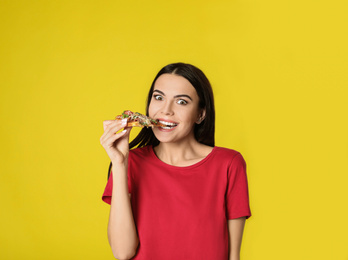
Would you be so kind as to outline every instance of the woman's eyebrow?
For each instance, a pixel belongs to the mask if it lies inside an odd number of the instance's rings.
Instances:
[[[188,95],[184,94],[178,94],[180,95],[175,95],[174,98],[182,97],[186,97],[190,99],[192,102],[192,98]],[[157,92],[164,96],[166,95],[161,91],[156,89],[152,92]]]
[[[192,102],[192,98],[188,95],[184,94],[182,94],[174,96],[174,98],[182,97],[186,97],[190,99]]]
[[[156,89],[152,92],[157,92],[163,95],[164,96],[166,95],[161,91]]]

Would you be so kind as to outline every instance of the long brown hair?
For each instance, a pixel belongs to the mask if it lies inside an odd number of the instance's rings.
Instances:
[[[163,74],[174,74],[183,77],[188,80],[195,89],[199,98],[199,108],[206,110],[205,118],[200,124],[196,124],[194,130],[194,135],[197,141],[203,144],[214,147],[215,141],[214,135],[215,133],[215,112],[213,92],[210,82],[202,71],[193,65],[179,62],[181,63],[173,63],[166,66],[161,69],[156,76],[153,81],[147,97],[146,110],[146,115],[149,116],[148,112],[153,93],[154,86],[157,79]],[[156,146],[160,143],[153,133],[152,128],[148,128],[144,127],[139,133],[129,144],[129,149],[136,147],[142,147],[150,145]],[[108,173],[109,178],[112,166],[111,161],[110,163]]]

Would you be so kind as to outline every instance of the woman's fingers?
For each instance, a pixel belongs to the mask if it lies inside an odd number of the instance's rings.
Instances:
[[[120,120],[107,120],[103,121],[103,125],[104,131],[109,128],[114,126],[119,125],[125,126],[127,123],[127,118]]]
[[[103,122],[104,129],[104,133],[110,133],[114,134],[118,132],[120,130],[125,127],[127,123],[127,119],[123,120],[114,120],[110,121],[108,120]]]
[[[107,120],[103,122],[104,132],[99,141],[106,151],[111,161],[118,161],[123,162],[126,156],[129,151],[129,134],[132,127],[127,127],[127,119],[122,120]],[[122,130],[124,131],[119,131]]]
[[[125,128],[127,123],[127,119],[123,120],[107,120],[103,122],[104,130],[104,132],[100,139],[100,141],[103,146],[106,144],[110,145],[110,142],[114,143],[113,142],[122,136],[126,133],[126,131],[118,132],[123,128]]]
[[[103,124],[104,132],[106,130],[107,126],[108,126],[117,120],[105,120],[104,122],[103,120]]]
[[[122,131],[112,135],[108,135],[104,138],[103,142],[103,146],[106,147],[111,147],[115,141],[125,135],[127,131],[125,130]]]

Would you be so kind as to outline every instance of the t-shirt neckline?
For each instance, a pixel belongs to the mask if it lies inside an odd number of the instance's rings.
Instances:
[[[166,163],[160,160],[155,153],[152,145],[149,145],[148,148],[150,151],[151,156],[156,162],[160,164],[164,167],[180,170],[192,169],[193,168],[198,167],[207,161],[215,152],[217,148],[217,146],[214,146],[212,150],[208,155],[198,162],[191,165],[185,166],[176,166],[169,164]]]

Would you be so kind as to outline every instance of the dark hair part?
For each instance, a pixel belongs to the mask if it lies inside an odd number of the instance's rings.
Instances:
[[[202,71],[193,65],[179,62],[181,63],[172,63],[162,68],[158,73],[152,83],[150,90],[149,89],[146,105],[146,115],[149,116],[148,110],[151,101],[156,80],[163,74],[172,74],[181,76],[188,80],[195,89],[199,98],[199,108],[206,110],[205,118],[200,124],[196,124],[194,130],[194,135],[197,141],[203,144],[213,147],[215,143],[214,139],[215,129],[215,112],[213,92],[210,82]],[[157,146],[159,142],[153,133],[152,128],[143,128],[135,138],[129,143],[129,149],[136,147],[143,147],[149,145]],[[110,162],[108,177],[109,177],[112,165]]]

